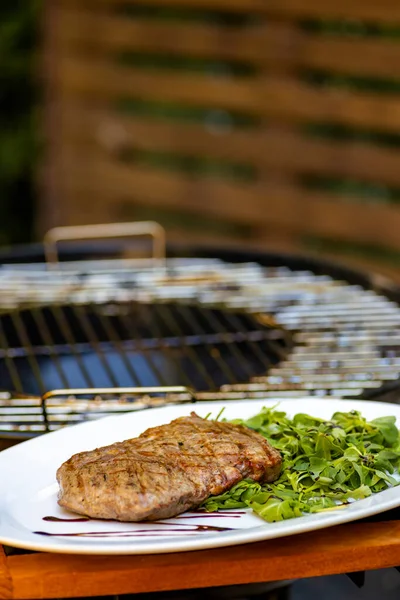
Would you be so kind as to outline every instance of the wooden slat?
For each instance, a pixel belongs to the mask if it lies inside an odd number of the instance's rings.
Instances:
[[[259,226],[272,225],[303,234],[361,243],[368,243],[400,250],[400,207],[395,205],[369,204],[352,197],[342,197],[332,194],[311,192],[303,188],[287,185],[235,185],[206,178],[185,177],[148,168],[143,168],[100,160],[85,165],[84,155],[76,157],[76,166],[66,171],[71,197],[76,190],[86,191],[94,197],[99,190],[115,193],[115,197],[139,204],[168,208],[194,214],[206,214],[224,220]]]
[[[305,235],[313,235],[334,240],[366,244],[400,250],[400,237],[398,233],[400,225],[400,207],[395,205],[368,204],[355,197],[348,197],[325,193],[312,192],[300,187],[282,187],[267,192],[272,201],[268,205],[268,219],[278,226],[291,227],[301,231]]]
[[[76,190],[86,191],[94,195],[99,190],[107,194],[113,191],[116,199],[174,210],[178,209],[190,214],[205,214],[228,221],[252,224],[258,219],[263,207],[263,199],[254,195],[254,186],[234,184],[216,180],[178,175],[149,168],[124,165],[104,160],[93,161],[93,165],[87,164],[83,169],[79,163],[83,156],[77,156],[75,167],[70,169],[66,168],[66,173],[69,173],[67,184],[71,197]]]
[[[379,2],[372,0],[324,0],[323,2],[319,0],[270,0],[266,1],[260,0],[253,0],[255,3],[264,5],[263,12],[286,17],[331,19],[356,19],[381,22],[393,25],[397,22],[400,22],[400,6],[397,0],[379,0]],[[246,0],[243,0],[243,4],[246,4]],[[148,1],[152,4],[152,0]]]
[[[180,217],[185,216],[190,223],[187,227],[181,223],[174,225],[174,211],[168,206],[151,205],[152,218],[161,223],[166,230],[168,241],[172,243],[179,242],[186,242],[192,244],[220,246],[224,245],[254,247],[286,251],[299,251],[299,245],[293,244],[292,235],[290,240],[274,227],[268,229],[268,237],[258,235],[258,228],[252,227],[243,227],[237,228],[238,223],[228,219],[216,219],[205,211],[200,213],[200,222],[198,218],[199,210],[188,216],[184,209],[179,211]],[[141,220],[148,218],[148,214],[143,218],[143,209],[149,211],[145,203],[136,203],[129,194],[116,194],[113,188],[107,189],[103,186],[94,193],[80,189],[73,189],[64,210],[64,225],[72,225]],[[212,223],[212,228],[207,227],[208,222]],[[240,221],[241,227],[244,222]]]
[[[352,93],[348,91],[323,88],[315,88],[290,78],[267,77],[253,80],[242,77],[228,78],[189,74],[181,74],[174,71],[154,71],[110,65],[101,61],[90,61],[67,59],[60,61],[60,86],[66,98],[82,97],[101,100],[116,98],[123,96],[157,101],[181,103],[196,106],[219,108],[250,113],[292,122],[332,122],[346,125],[400,133],[400,99],[396,96],[384,96],[374,93]]]
[[[397,0],[338,0],[221,0],[191,0],[190,7],[195,9],[220,10],[231,12],[247,13],[253,11],[259,13],[277,15],[292,18],[349,19],[371,21],[391,25],[400,22],[400,4]],[[160,6],[188,8],[188,0],[141,0],[141,5],[148,6]],[[103,4],[110,6],[120,4],[122,0],[100,0]],[[129,0],[131,4],[136,4],[138,0]],[[87,5],[94,1],[86,0]],[[99,5],[99,0],[94,3]]]
[[[396,521],[379,523],[355,523],[311,533],[293,536],[271,541],[213,550],[168,554],[133,556],[84,556],[48,554],[44,553],[10,557],[8,561],[14,585],[14,598],[24,600],[51,598],[126,594],[197,588],[267,582],[397,566],[400,549],[400,524]]]
[[[396,96],[385,96],[375,93],[361,93],[351,92],[344,89],[322,88],[316,88],[298,82],[294,79],[275,79],[271,78],[265,82],[264,91],[264,113],[271,118],[283,118],[296,122],[330,122],[352,127],[358,127],[394,133],[400,133],[400,98]]]
[[[217,77],[188,74],[183,75],[174,71],[156,71],[110,65],[105,62],[66,59],[60,61],[60,86],[66,95],[83,96],[96,99],[103,98],[117,98],[123,95],[141,99],[169,102],[177,102],[193,106],[216,107],[222,107],[232,110],[256,113],[259,102],[255,96],[258,92],[245,78],[227,79]]]
[[[289,63],[295,68],[299,67],[332,71],[338,73],[385,78],[400,78],[400,44],[383,39],[345,39],[338,37],[308,34],[293,26],[292,30],[281,27],[279,22],[269,21],[264,26],[261,20],[259,25],[245,28],[218,25],[147,19],[134,19],[98,13],[88,10],[69,9],[61,9],[59,18],[62,23],[59,42],[70,53],[76,48],[84,47],[100,49],[104,51],[134,51],[241,61],[248,61],[260,66],[267,65],[273,68],[283,62]]]
[[[283,132],[276,135],[273,130],[265,134],[265,145],[261,138],[259,147],[262,154],[260,158],[268,168],[280,167],[295,173],[355,179],[376,183],[382,183],[394,186],[400,186],[400,157],[397,150],[364,143],[314,139],[303,136],[295,132]]]
[[[262,47],[265,43],[265,27],[259,26],[245,32],[240,28],[173,21],[150,19],[135,19],[98,13],[88,10],[74,10],[69,8],[60,10],[59,18],[63,22],[61,41],[65,48],[70,51],[75,47],[97,48],[106,51],[132,51],[158,53],[167,53],[195,57],[259,62],[263,60]]]
[[[274,127],[263,129],[236,129],[224,132],[215,131],[201,124],[175,123],[151,119],[119,116],[107,110],[73,108],[64,111],[63,126],[59,132],[65,144],[87,145],[89,153],[93,150],[93,146],[97,146],[112,154],[128,148],[143,151],[190,155],[242,163],[250,163],[258,167],[283,170],[289,173],[301,173],[354,178],[362,180],[400,186],[400,156],[397,150],[375,146],[371,144],[328,141],[308,138],[296,132],[284,131],[276,131]]]
[[[220,227],[213,227],[211,231],[204,223],[208,222],[207,215],[202,215],[201,223],[195,214],[188,226],[170,223],[171,218],[165,221],[167,211],[157,212],[157,208],[152,208],[152,218],[161,224],[166,231],[168,242],[172,244],[182,244],[219,247],[229,246],[234,247],[240,245],[247,248],[251,247],[256,248],[289,250],[288,244],[284,244],[280,235],[276,240],[256,238],[251,230],[248,231],[244,228],[238,231],[231,223],[219,222]],[[111,193],[96,194],[96,202],[93,202],[90,193],[76,191],[65,209],[64,221],[66,225],[104,224],[110,222],[125,222],[135,220],[140,221],[148,217],[143,217],[143,206],[137,205],[133,203],[120,205],[115,195]],[[299,247],[291,246],[291,250],[299,251]],[[215,220],[210,219],[215,226]]]
[[[298,38],[294,45],[293,52],[293,60],[296,65],[308,68],[361,77],[369,77],[390,79],[391,78],[398,80],[400,76],[400,43],[383,38],[374,39],[360,38],[346,39],[334,36],[312,35],[299,33]]]
[[[13,589],[12,585],[11,576],[8,568],[7,561],[3,548],[0,545],[0,599],[5,600],[13,597]]]

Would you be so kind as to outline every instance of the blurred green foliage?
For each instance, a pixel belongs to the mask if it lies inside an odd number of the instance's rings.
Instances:
[[[0,0],[0,213],[0,244],[6,244],[27,241],[32,238],[32,229],[34,194],[34,170],[36,162],[37,150],[35,121],[36,117],[35,111],[37,92],[34,81],[36,39],[38,26],[38,14],[39,2],[35,0]]]

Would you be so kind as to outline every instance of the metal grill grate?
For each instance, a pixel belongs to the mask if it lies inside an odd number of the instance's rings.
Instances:
[[[281,330],[262,325],[251,315],[187,304],[124,302],[118,303],[53,305],[12,311],[0,316],[0,332],[2,347],[0,354],[0,377],[6,388],[41,395],[54,388],[153,386],[185,385],[198,390],[217,389],[225,382],[247,381],[254,376],[263,374],[273,364],[287,354],[286,334]]]
[[[41,264],[4,266],[0,271],[0,382],[6,391],[0,399],[0,427],[3,431],[38,432],[82,419],[143,406],[136,393],[118,394],[111,392],[93,400],[93,394],[79,391],[79,399],[64,392],[47,397],[45,404],[40,397],[51,389],[183,386],[194,391],[166,392],[153,391],[145,396],[145,404],[192,399],[326,395],[360,397],[375,394],[398,379],[400,368],[400,309],[397,303],[373,291],[324,275],[281,267],[264,267],[257,263],[234,264],[215,259],[169,259],[164,263],[127,261],[64,263],[52,270]]]

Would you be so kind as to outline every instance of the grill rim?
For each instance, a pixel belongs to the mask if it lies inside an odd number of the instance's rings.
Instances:
[[[246,245],[212,244],[204,244],[185,242],[167,242],[167,258],[199,258],[220,259],[231,263],[250,262],[256,262],[263,266],[279,267],[284,266],[294,270],[310,270],[316,275],[328,275],[335,279],[342,279],[350,284],[359,285],[366,289],[374,291],[400,304],[400,285],[389,277],[376,271],[367,271],[365,267],[359,268],[347,266],[342,258],[335,260],[303,251],[298,252],[277,250],[261,248],[250,248]],[[69,261],[113,259],[123,250],[123,243],[98,241],[83,243],[70,243],[60,250],[60,262]],[[36,242],[0,248],[0,266],[22,263],[45,263],[45,256],[43,243]],[[140,251],[144,252],[148,249],[148,245],[140,240],[135,240],[135,246]]]

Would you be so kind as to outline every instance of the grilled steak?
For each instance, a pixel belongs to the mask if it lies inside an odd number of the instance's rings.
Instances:
[[[279,476],[282,456],[261,435],[244,426],[203,419],[192,412],[188,417],[179,418],[166,425],[151,428],[136,438],[94,450],[74,455],[57,470],[57,477],[60,487],[59,504],[69,510],[95,518],[134,521],[163,519],[174,516],[199,505],[210,496],[222,493],[244,478],[266,482],[275,480]]]

